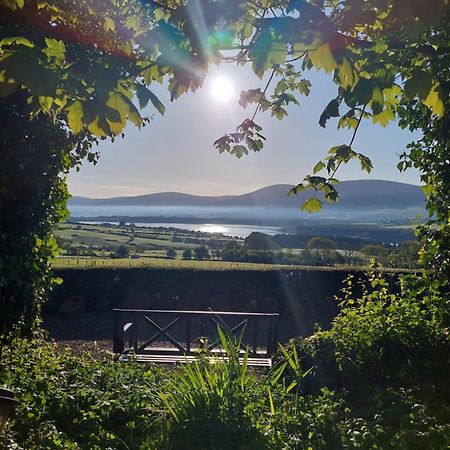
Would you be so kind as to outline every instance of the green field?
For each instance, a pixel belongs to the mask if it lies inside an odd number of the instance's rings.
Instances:
[[[216,260],[199,261],[195,260],[170,259],[158,258],[144,257],[137,259],[123,258],[125,259],[118,259],[87,257],[83,258],[75,257],[57,257],[52,267],[59,269],[62,268],[137,268],[172,268],[202,270],[268,270],[291,269],[303,269],[308,266],[267,264],[261,264],[241,262],[232,262]],[[311,267],[312,269],[317,270],[317,267]],[[333,268],[324,268],[331,270]]]
[[[418,247],[410,248],[374,246],[370,250],[373,254],[365,253],[363,248],[340,247],[332,240],[332,250],[318,250],[309,251],[305,249],[309,243],[296,242],[297,248],[285,242],[271,250],[252,250],[243,239],[218,234],[159,227],[138,227],[130,225],[119,226],[110,224],[95,225],[91,224],[63,223],[56,227],[54,234],[62,251],[52,266],[56,268],[125,268],[129,267],[168,268],[203,270],[270,270],[303,268],[312,266],[316,269],[323,266],[347,269],[351,268],[362,269],[367,268],[373,258],[382,266],[388,268],[417,269]],[[240,253],[226,254],[225,247],[244,250],[244,256]],[[202,246],[206,253],[201,256],[198,252]]]

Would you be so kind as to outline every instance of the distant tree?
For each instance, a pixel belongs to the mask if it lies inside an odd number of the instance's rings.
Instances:
[[[122,220],[120,222],[119,220],[118,226],[120,227],[124,227],[126,226],[126,222]]]
[[[307,246],[309,250],[316,249],[333,249],[336,247],[336,243],[331,239],[326,237],[312,237],[308,242]]]
[[[67,246],[66,252],[68,256],[76,256],[78,253],[78,251],[76,247],[74,246],[69,246],[68,248]]]
[[[328,238],[324,237],[312,237],[308,242],[307,246],[311,256],[314,264],[318,265],[329,266],[334,264],[339,258],[339,254],[336,252],[335,247],[336,245],[334,241]]]
[[[273,240],[269,235],[263,233],[257,232],[252,232],[244,241],[245,246],[249,249],[254,250],[275,250],[280,248]]]
[[[198,260],[202,260],[209,259],[209,252],[208,247],[205,246],[207,245],[200,245],[194,249],[195,257]]]
[[[390,253],[389,257],[395,266],[401,268],[413,269],[419,267],[419,246],[418,242],[414,241],[405,241],[396,249]]]
[[[185,249],[182,253],[182,259],[184,260],[188,260],[192,259],[192,250],[190,249]]]
[[[223,247],[221,251],[221,256],[224,261],[243,261],[247,260],[248,256],[248,251],[246,247],[245,247],[235,239],[233,239],[226,242]]]
[[[387,255],[389,251],[384,245],[380,244],[367,244],[361,249],[361,253],[362,253],[367,256],[376,256]]]
[[[114,253],[115,253],[116,258],[128,258],[129,256],[129,248],[124,245],[119,245],[116,249]]]
[[[166,251],[166,257],[170,259],[175,259],[177,255],[177,254],[176,250],[172,248],[168,248]]]
[[[358,252],[355,247],[349,244],[343,244],[340,246],[341,248],[341,254],[343,258],[346,265],[352,265],[357,263],[359,258],[358,257]]]

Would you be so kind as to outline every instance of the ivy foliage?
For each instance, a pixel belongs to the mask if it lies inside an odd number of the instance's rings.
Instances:
[[[63,123],[55,123],[47,116],[41,115],[30,122],[27,111],[27,95],[23,92],[18,92],[0,100],[0,146],[2,150],[0,180],[0,333],[2,336],[20,321],[22,329],[30,333],[36,325],[36,319],[49,287],[54,281],[50,272],[50,262],[57,252],[57,244],[52,235],[53,226],[67,215],[66,204],[68,196],[65,177],[66,173],[79,159],[91,154],[91,142],[81,137],[75,137],[68,132]]]

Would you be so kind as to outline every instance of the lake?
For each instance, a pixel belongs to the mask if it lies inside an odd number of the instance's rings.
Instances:
[[[70,201],[68,206],[71,216],[76,217],[122,216],[135,217],[193,217],[206,219],[211,218],[252,219],[297,219],[308,216],[304,213],[300,213],[299,208],[249,207],[232,207],[186,206],[141,206],[119,205],[89,205],[71,204]]]
[[[175,228],[190,231],[196,231],[214,234],[222,234],[226,236],[244,238],[248,236],[253,232],[261,232],[270,235],[274,235],[280,232],[282,228],[276,227],[252,225],[228,224],[210,224],[206,223],[200,224],[174,223],[148,223],[132,222],[138,227],[156,227]],[[104,222],[94,221],[86,221],[84,219],[82,223],[91,224],[99,224]],[[118,222],[108,221],[108,223],[114,224],[118,224]]]

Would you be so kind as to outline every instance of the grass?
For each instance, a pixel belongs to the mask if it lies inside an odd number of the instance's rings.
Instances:
[[[53,269],[90,269],[101,268],[110,269],[145,268],[166,269],[224,271],[228,270],[257,271],[301,270],[318,271],[330,271],[343,270],[351,272],[356,271],[366,271],[370,266],[341,266],[335,267],[317,266],[295,265],[266,264],[237,262],[230,262],[218,260],[209,260],[205,261],[193,260],[172,259],[144,257],[137,259],[120,259],[85,257],[57,257],[53,264]],[[379,272],[400,273],[416,273],[420,270],[401,269],[392,268],[381,268]]]
[[[56,269],[78,268],[82,269],[97,268],[164,268],[179,269],[212,270],[222,271],[225,270],[250,270],[261,271],[287,269],[303,269],[309,266],[280,265],[272,264],[262,264],[239,262],[232,262],[213,260],[203,261],[193,260],[171,259],[144,257],[136,259],[121,259],[101,258],[87,257],[83,258],[77,257],[57,257],[52,267]],[[335,270],[335,268],[319,268],[322,269]],[[317,266],[310,269],[318,270]]]

